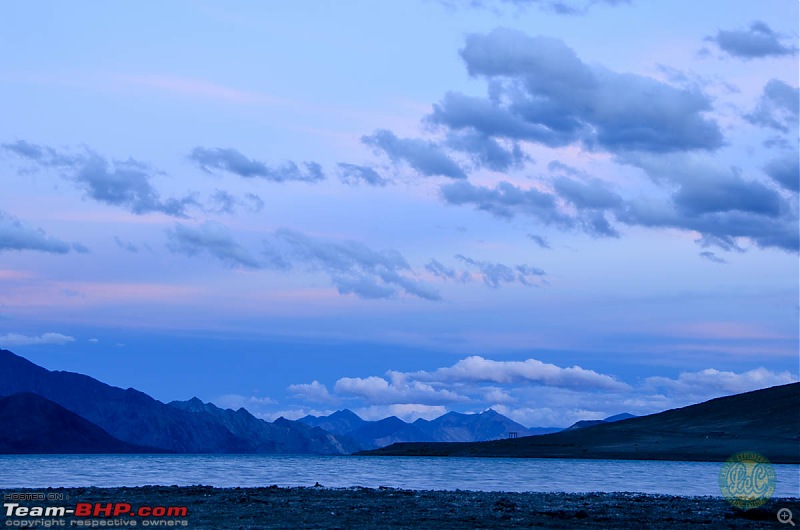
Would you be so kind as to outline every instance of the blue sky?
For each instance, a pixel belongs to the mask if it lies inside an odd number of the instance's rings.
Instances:
[[[349,408],[371,419],[396,414],[406,419],[492,407],[527,425],[563,425],[626,411],[640,414],[798,379],[798,6],[795,2],[592,0],[423,0],[395,2],[321,2],[11,3],[0,9],[0,74],[0,344],[48,368],[81,371],[115,385],[137,388],[165,401],[196,396],[223,406],[243,406],[266,419]]]

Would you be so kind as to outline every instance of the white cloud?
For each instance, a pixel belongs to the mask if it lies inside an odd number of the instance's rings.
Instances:
[[[638,415],[644,415],[702,402],[714,398],[794,382],[798,375],[787,372],[774,372],[763,367],[740,373],[715,369],[681,373],[677,378],[649,377],[630,385],[611,376],[576,366],[564,368],[532,359],[521,361],[495,361],[472,355],[450,366],[430,371],[409,372],[389,371],[385,377],[339,378],[331,392],[317,381],[303,385],[291,385],[288,390],[309,401],[321,398],[346,399],[352,408],[366,419],[381,419],[392,414],[402,418],[436,417],[450,410],[464,411],[464,405],[477,409],[491,408],[528,427],[566,427],[578,421],[600,419],[625,412]]]
[[[410,422],[420,418],[428,419],[428,420],[436,418],[446,413],[447,409],[443,406],[409,403],[404,404],[376,405],[358,408],[353,411],[365,420],[379,420],[391,416],[396,416],[405,421]]]
[[[447,390],[438,390],[428,384],[417,381],[395,381],[391,383],[380,377],[371,376],[366,378],[351,378],[347,377],[339,379],[336,383],[334,389],[336,393],[344,395],[363,398],[372,403],[391,404],[423,403],[432,404],[463,402],[469,401],[469,398]]]
[[[275,411],[266,411],[257,413],[253,413],[253,415],[261,419],[272,422],[281,417],[291,420],[296,420],[308,415],[319,416],[327,416],[336,411],[330,409],[324,410],[301,408],[286,409]]]
[[[244,408],[254,416],[262,418],[270,413],[268,409],[278,402],[268,397],[247,396],[236,394],[227,394],[221,396],[212,402],[220,408],[237,410],[240,408]]]
[[[603,419],[613,414],[602,411],[582,408],[538,407],[513,407],[502,404],[496,404],[491,406],[495,411],[527,427],[567,427],[581,420],[592,420]]]
[[[564,368],[534,359],[528,359],[524,361],[494,361],[478,356],[472,356],[461,360],[451,367],[440,368],[432,372],[421,372],[410,373],[392,372],[390,375],[398,379],[409,378],[418,380],[454,383],[458,382],[512,384],[528,382],[538,383],[547,386],[596,390],[621,391],[629,389],[629,385],[615,379],[614,377],[576,366]]]
[[[0,346],[43,345],[41,344],[60,345],[76,341],[73,337],[57,333],[50,332],[37,336],[28,336],[16,333],[10,333],[0,337]]]
[[[308,401],[326,403],[338,401],[336,400],[338,399],[331,395],[325,385],[320,383],[315,379],[312,383],[306,384],[294,384],[289,386],[288,390],[295,395],[303,398]]]
[[[486,403],[512,403],[518,400],[505,391],[499,388],[486,388],[482,398]]]
[[[712,369],[707,369],[696,372],[682,372],[676,380],[664,377],[650,377],[645,380],[644,388],[653,391],[662,392],[668,396],[678,398],[682,401],[696,402],[722,396],[746,392],[764,388],[796,382],[798,378],[787,371],[774,372],[762,367],[741,373]]]

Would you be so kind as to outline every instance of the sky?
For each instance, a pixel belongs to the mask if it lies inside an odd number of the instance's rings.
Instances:
[[[176,2],[5,2],[0,9],[0,167],[0,345],[49,369],[79,371],[116,386],[137,388],[164,402],[198,397],[224,407],[244,407],[265,420],[350,409],[367,419],[435,417],[447,411],[478,412],[492,408],[527,426],[563,426],[624,412],[645,414],[734,393],[798,381],[798,3],[790,0],[449,0]]]

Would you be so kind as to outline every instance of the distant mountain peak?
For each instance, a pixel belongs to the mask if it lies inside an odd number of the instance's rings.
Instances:
[[[627,413],[621,413],[611,416],[604,419],[604,422],[613,422],[620,421],[637,417],[639,416],[633,414]]]
[[[612,423],[638,417],[638,416],[628,413],[620,413],[603,419],[597,420],[581,420],[575,423],[565,430],[573,430],[606,423]]]
[[[359,420],[363,421],[363,419],[354,412],[349,409],[343,409],[335,412],[330,415],[329,418],[334,418],[341,419],[343,418]]]

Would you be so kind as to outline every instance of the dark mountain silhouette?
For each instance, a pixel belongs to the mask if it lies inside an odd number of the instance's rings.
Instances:
[[[372,449],[400,442],[472,442],[506,438],[512,431],[521,436],[559,431],[559,428],[541,428],[530,430],[491,409],[479,414],[466,414],[451,412],[432,420],[418,419],[412,423],[408,423],[394,416],[375,421],[364,420],[351,411],[345,409],[323,417],[307,416],[297,421],[321,427],[337,435],[340,439],[346,437],[362,449]]]
[[[358,448],[344,443],[328,432],[318,427],[313,427],[302,423],[281,418],[272,423],[257,418],[242,407],[237,410],[223,409],[194,397],[187,401],[173,401],[168,404],[178,409],[194,413],[209,414],[236,436],[249,442],[251,447],[248,452],[265,453],[292,453],[343,454],[352,452]]]
[[[395,416],[391,416],[381,420],[366,422],[366,424],[347,435],[359,443],[362,448],[375,448],[384,446],[403,441],[421,441],[428,440],[428,436],[413,425],[403,421]]]
[[[519,436],[524,436],[532,434],[522,425],[490,409],[478,414],[464,414],[456,412],[450,412],[431,421],[420,419],[415,421],[413,425],[427,435],[429,439],[434,441],[471,442],[507,438],[510,433],[515,433]]]
[[[636,417],[635,415],[627,413],[623,413],[614,415],[601,420],[582,420],[575,423],[569,427],[563,430],[571,430],[588,427],[593,425],[597,425],[605,423],[610,423]]]
[[[379,455],[397,455],[568,458],[633,459],[723,461],[736,452],[751,451],[761,453],[774,463],[800,463],[800,382],[715,399],[694,405],[655,414],[543,435],[496,441],[472,443],[401,443],[360,454]]]
[[[347,409],[343,409],[326,416],[316,417],[318,416],[308,415],[297,420],[308,425],[321,428],[335,435],[344,435],[355,430],[368,423],[353,412]]]
[[[36,394],[26,392],[0,398],[0,454],[46,454],[133,453],[160,452],[158,449],[130,444],[116,439],[99,427],[55,403]]]
[[[114,437],[128,443],[156,447],[167,451],[195,453],[311,452],[338,454],[344,452],[340,443],[299,426],[293,430],[285,423],[273,429],[267,422],[257,424],[251,421],[249,413],[218,414],[207,410],[184,410],[179,407],[168,405],[132,388],[126,390],[108,385],[87,376],[71,372],[49,371],[6,350],[0,350],[0,397],[22,392],[30,392],[43,396],[105,430]],[[244,436],[245,424],[257,431],[260,427],[264,431],[254,436]],[[302,436],[303,431],[317,437],[314,441],[305,440],[293,446]],[[242,430],[232,429],[227,425],[240,425]],[[270,433],[276,433],[278,438],[270,439]]]

